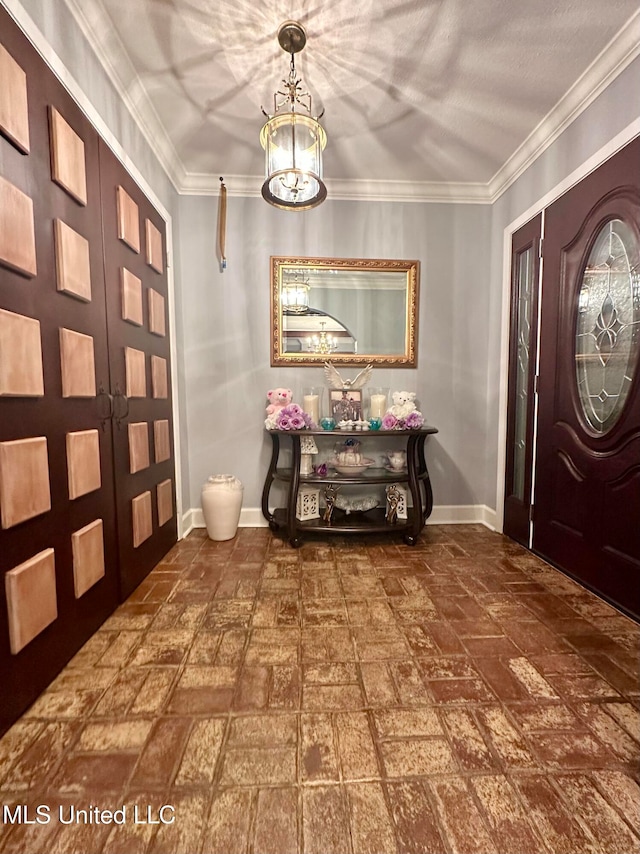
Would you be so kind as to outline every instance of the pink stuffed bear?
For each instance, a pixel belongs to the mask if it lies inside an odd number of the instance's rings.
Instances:
[[[276,388],[267,392],[269,403],[266,409],[267,416],[277,416],[281,409],[288,405],[292,402],[292,390],[284,388]]]

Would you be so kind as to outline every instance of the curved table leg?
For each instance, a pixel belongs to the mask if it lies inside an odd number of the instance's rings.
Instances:
[[[292,447],[292,466],[291,477],[289,485],[289,491],[287,513],[287,527],[289,542],[295,548],[299,547],[300,543],[297,533],[296,505],[300,479],[301,447],[300,436],[295,433],[291,433]]]
[[[272,531],[278,531],[279,525],[275,522],[273,514],[269,511],[269,496],[274,476],[276,471],[280,447],[280,440],[278,435],[274,433],[270,433],[272,444],[272,454],[270,463],[263,487],[261,508],[263,517],[267,520]]]
[[[404,537],[404,541],[409,545],[414,545],[417,543],[419,534],[423,526],[423,519],[422,496],[418,477],[419,455],[418,450],[420,439],[425,440],[421,435],[409,435],[407,442],[407,469],[410,493],[411,492],[413,507],[412,522],[408,531]]]
[[[426,478],[422,479],[425,493],[425,501],[422,510],[422,528],[431,514],[433,507],[433,494],[425,459],[424,448],[427,435],[423,435],[418,438],[417,446],[418,468],[420,474],[426,474]]]
[[[422,523],[423,527],[431,514],[433,507],[433,494],[430,479],[427,474],[427,479],[423,483],[425,491],[425,505],[423,511],[423,519]]]

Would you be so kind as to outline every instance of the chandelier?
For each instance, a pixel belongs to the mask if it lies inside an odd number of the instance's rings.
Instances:
[[[311,353],[328,355],[334,352],[338,347],[338,342],[336,337],[330,334],[325,331],[326,322],[320,322],[320,326],[321,330],[319,334],[309,335],[307,341],[307,350]]]
[[[276,207],[287,210],[305,210],[315,207],[325,200],[327,193],[322,177],[322,152],[326,145],[326,134],[318,120],[323,115],[314,118],[312,114],[311,95],[301,88],[301,79],[296,76],[295,54],[303,49],[306,43],[306,32],[298,22],[288,21],[281,25],[278,31],[279,45],[291,55],[289,77],[283,80],[284,88],[274,94],[274,114],[270,115],[262,110],[268,118],[260,133],[260,142],[265,151],[265,167],[266,177],[262,187],[262,195],[265,200]]]

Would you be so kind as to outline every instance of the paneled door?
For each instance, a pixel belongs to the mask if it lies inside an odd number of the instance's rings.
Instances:
[[[636,139],[568,192],[546,211],[541,314],[539,408],[533,547],[538,553],[632,614],[640,617],[640,138]]]
[[[165,223],[105,143],[100,141],[100,176],[103,205],[103,232],[111,388],[114,404],[114,457],[121,597],[127,597],[177,540],[173,449]]]
[[[0,733],[8,727],[32,702],[117,605],[118,585],[109,386],[97,133],[4,11],[0,9],[0,573],[0,676]]]
[[[530,547],[530,535],[532,504],[532,475],[534,448],[535,380],[537,363],[538,299],[540,263],[540,245],[542,215],[540,214],[517,231],[512,238],[511,300],[507,437],[504,518],[504,533],[526,546]]]

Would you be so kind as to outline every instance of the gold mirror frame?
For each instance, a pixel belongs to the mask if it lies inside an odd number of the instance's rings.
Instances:
[[[415,368],[417,363],[419,273],[419,260],[316,258],[282,257],[271,256],[271,365],[277,367],[316,366],[327,361],[345,365],[373,364],[378,366]],[[312,271],[318,270],[339,271],[403,272],[406,276],[406,305],[404,351],[390,354],[370,353],[340,353],[284,352],[283,317],[280,298],[284,271],[292,268],[300,268]]]

